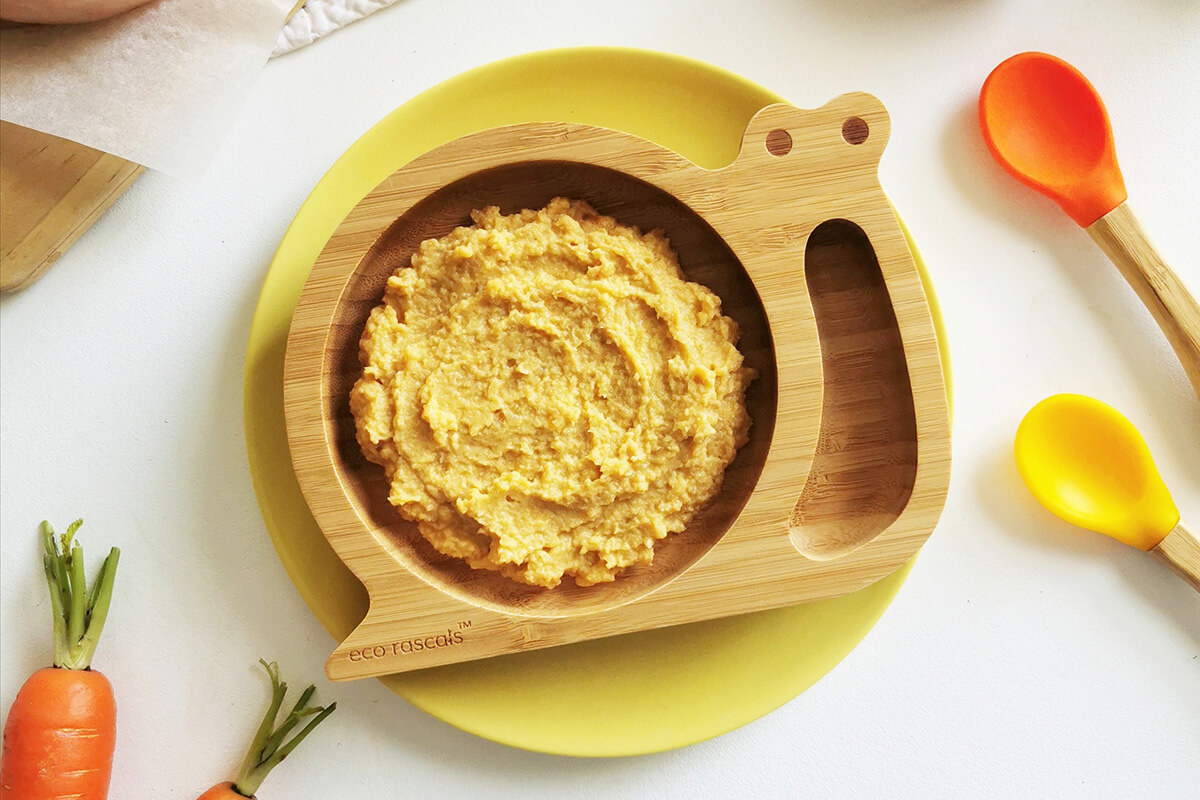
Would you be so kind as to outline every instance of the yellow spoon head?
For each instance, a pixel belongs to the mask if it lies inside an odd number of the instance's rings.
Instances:
[[[1056,515],[1073,524],[1093,530],[1143,550],[1152,550],[1179,523],[1180,514],[1159,474],[1143,438],[1125,417],[1108,405],[1086,396],[1063,394],[1047,398],[1030,410],[1018,428],[1015,441],[1015,457],[1022,479],[1038,501]]]

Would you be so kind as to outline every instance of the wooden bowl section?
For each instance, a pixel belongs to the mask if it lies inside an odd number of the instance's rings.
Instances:
[[[334,315],[327,342],[323,417],[336,433],[331,454],[336,473],[357,513],[366,523],[381,546],[407,569],[439,589],[466,602],[512,613],[537,616],[568,616],[616,606],[648,593],[694,562],[724,534],[751,495],[767,455],[775,423],[776,389],[775,357],[765,312],[748,274],[726,244],[706,222],[670,193],[624,173],[587,163],[533,160],[500,166],[474,173],[440,188],[395,220],[376,240],[351,274]],[[553,590],[523,585],[490,571],[471,569],[464,561],[439,554],[418,532],[416,524],[402,519],[387,499],[389,487],[382,468],[362,457],[348,400],[351,388],[360,375],[359,340],[370,311],[380,303],[388,277],[407,264],[421,241],[446,235],[458,226],[471,224],[470,213],[483,205],[496,205],[506,214],[543,207],[556,196],[587,200],[597,211],[644,230],[664,229],[689,279],[706,285],[721,297],[723,312],[737,321],[741,331],[739,349],[760,377],[747,390],[746,405],[753,422],[750,439],[727,470],[721,492],[684,531],[658,543],[653,564],[631,567],[615,582],[581,589],[569,578]]]
[[[289,334],[284,384],[288,436],[296,473],[312,512],[336,552],[364,583],[372,602],[366,618],[329,659],[326,672],[334,679],[364,677],[756,610],[848,593],[887,575],[913,555],[932,531],[942,508],[949,476],[949,420],[939,350],[920,278],[892,209],[878,184],[877,167],[890,130],[886,110],[872,96],[852,93],[813,111],[770,105],[751,120],[735,163],[718,170],[704,170],[663,147],[615,131],[563,123],[528,124],[484,131],[444,145],[401,168],[361,201],[329,240],[304,287]],[[361,457],[348,408],[349,390],[359,373],[358,342],[366,316],[380,301],[387,276],[406,265],[419,242],[468,223],[470,210],[496,204],[506,213],[542,206],[555,195],[583,199],[625,224],[665,229],[688,277],[712,288],[741,328],[740,348],[760,376],[747,392],[752,437],[727,472],[721,494],[683,531],[658,544],[654,564],[629,570],[614,583],[581,590],[568,581],[554,590],[527,587],[438,554],[388,503],[384,471]]]
[[[822,344],[825,386],[820,439],[810,475],[790,520],[792,540],[800,552],[812,559],[833,559],[870,541],[898,518],[910,499],[917,473],[918,442],[912,392],[902,337],[880,266],[867,235],[858,226],[845,220],[830,220],[813,231],[806,246],[805,273]]]

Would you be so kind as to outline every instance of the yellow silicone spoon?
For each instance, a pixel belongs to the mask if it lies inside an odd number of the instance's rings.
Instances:
[[[1105,403],[1082,395],[1062,394],[1047,398],[1030,410],[1018,428],[1015,441],[1015,459],[1023,480],[1038,501],[1057,516],[1073,524],[1102,533],[1131,546],[1158,555],[1200,592],[1200,541],[1182,522],[1177,508],[1159,474],[1143,438],[1126,418]]]

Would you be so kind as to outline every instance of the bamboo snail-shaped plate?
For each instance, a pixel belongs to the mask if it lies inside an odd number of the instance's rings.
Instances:
[[[707,170],[658,145],[617,131],[567,123],[524,124],[488,130],[443,145],[399,169],[357,204],[328,241],[303,288],[289,333],[284,379],[285,409],[293,464],[310,509],[336,553],[363,582],[370,596],[369,613],[326,662],[333,680],[373,676],[764,609],[851,593],[891,573],[919,550],[941,514],[949,477],[949,418],[936,335],[916,266],[876,173],[889,131],[888,113],[874,97],[856,92],[811,111],[780,104],[764,108],[749,122],[737,160],[719,170]],[[746,393],[751,436],[727,470],[721,492],[683,531],[657,543],[653,563],[628,569],[614,582],[583,589],[566,580],[555,590],[526,586],[439,554],[388,502],[385,470],[365,460],[356,441],[348,397],[361,371],[357,345],[370,310],[380,302],[387,277],[408,263],[419,242],[468,223],[471,210],[497,204],[504,214],[543,206],[555,195],[581,199],[625,224],[665,231],[688,278],[711,287],[742,331],[739,348],[759,376]]]

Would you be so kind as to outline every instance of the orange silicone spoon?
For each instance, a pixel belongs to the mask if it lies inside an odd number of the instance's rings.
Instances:
[[[1028,52],[1011,57],[995,68],[985,81],[979,99],[980,122],[988,148],[999,163],[1018,180],[1056,201],[1104,250],[1153,315],[1181,361],[1196,392],[1200,396],[1200,306],[1154,248],[1126,202],[1127,194],[1117,159],[1107,111],[1091,83],[1070,64],[1046,53]]]

